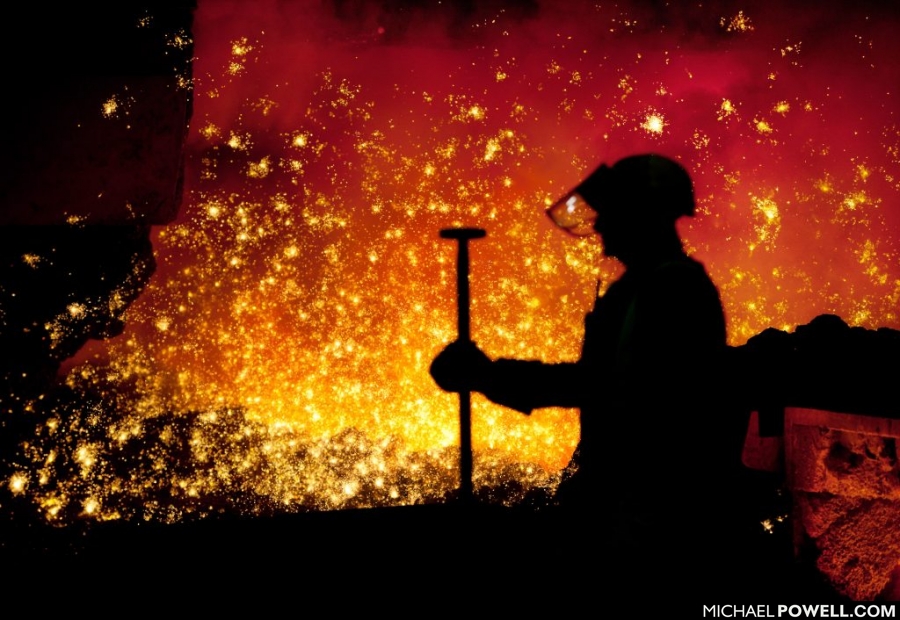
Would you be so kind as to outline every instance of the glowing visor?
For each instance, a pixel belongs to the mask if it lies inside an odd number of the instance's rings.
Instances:
[[[593,225],[597,217],[597,213],[582,196],[576,187],[547,209],[547,214],[555,224],[570,234],[580,237],[591,235],[594,231]]]

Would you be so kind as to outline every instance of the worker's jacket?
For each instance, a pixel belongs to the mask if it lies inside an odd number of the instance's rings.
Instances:
[[[700,263],[682,254],[647,270],[630,269],[608,289],[586,316],[581,359],[570,363],[547,364],[543,362],[501,359],[493,362],[483,393],[491,400],[526,413],[547,405],[580,408],[581,432],[579,445],[568,470],[575,473],[563,481],[558,495],[562,501],[591,506],[608,514],[610,506],[625,504],[626,519],[661,521],[680,527],[731,491],[731,477],[740,466],[740,451],[748,419],[734,410],[723,390],[725,323],[718,292]]]

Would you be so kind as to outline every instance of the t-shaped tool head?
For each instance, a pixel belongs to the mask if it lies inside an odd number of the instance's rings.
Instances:
[[[486,236],[486,232],[484,229],[472,228],[450,228],[448,229],[442,229],[440,232],[440,238],[467,240],[468,239],[482,238]]]

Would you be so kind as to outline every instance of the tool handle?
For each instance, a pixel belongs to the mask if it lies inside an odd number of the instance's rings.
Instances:
[[[439,235],[443,238],[454,239],[458,240],[457,275],[457,340],[471,341],[470,310],[469,267],[469,259],[468,240],[486,237],[486,230],[474,228],[454,228],[441,230]]]
[[[454,228],[440,230],[440,237],[447,239],[454,239],[458,241],[457,276],[457,340],[471,342],[469,274],[469,261],[468,240],[485,237],[486,230],[474,228]],[[459,393],[460,431],[460,500],[465,504],[474,503],[473,474],[473,457],[471,431],[471,393],[467,391]]]

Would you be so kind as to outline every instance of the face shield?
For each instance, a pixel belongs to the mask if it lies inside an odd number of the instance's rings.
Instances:
[[[594,225],[598,214],[585,197],[585,193],[595,198],[607,192],[612,180],[611,169],[604,164],[596,169],[577,186],[566,194],[548,209],[547,213],[554,223],[571,235],[579,237],[589,236],[595,232]]]
[[[555,224],[571,235],[579,237],[589,236],[595,232],[593,226],[598,214],[589,204],[579,192],[579,188],[575,188],[547,209],[547,214]]]

